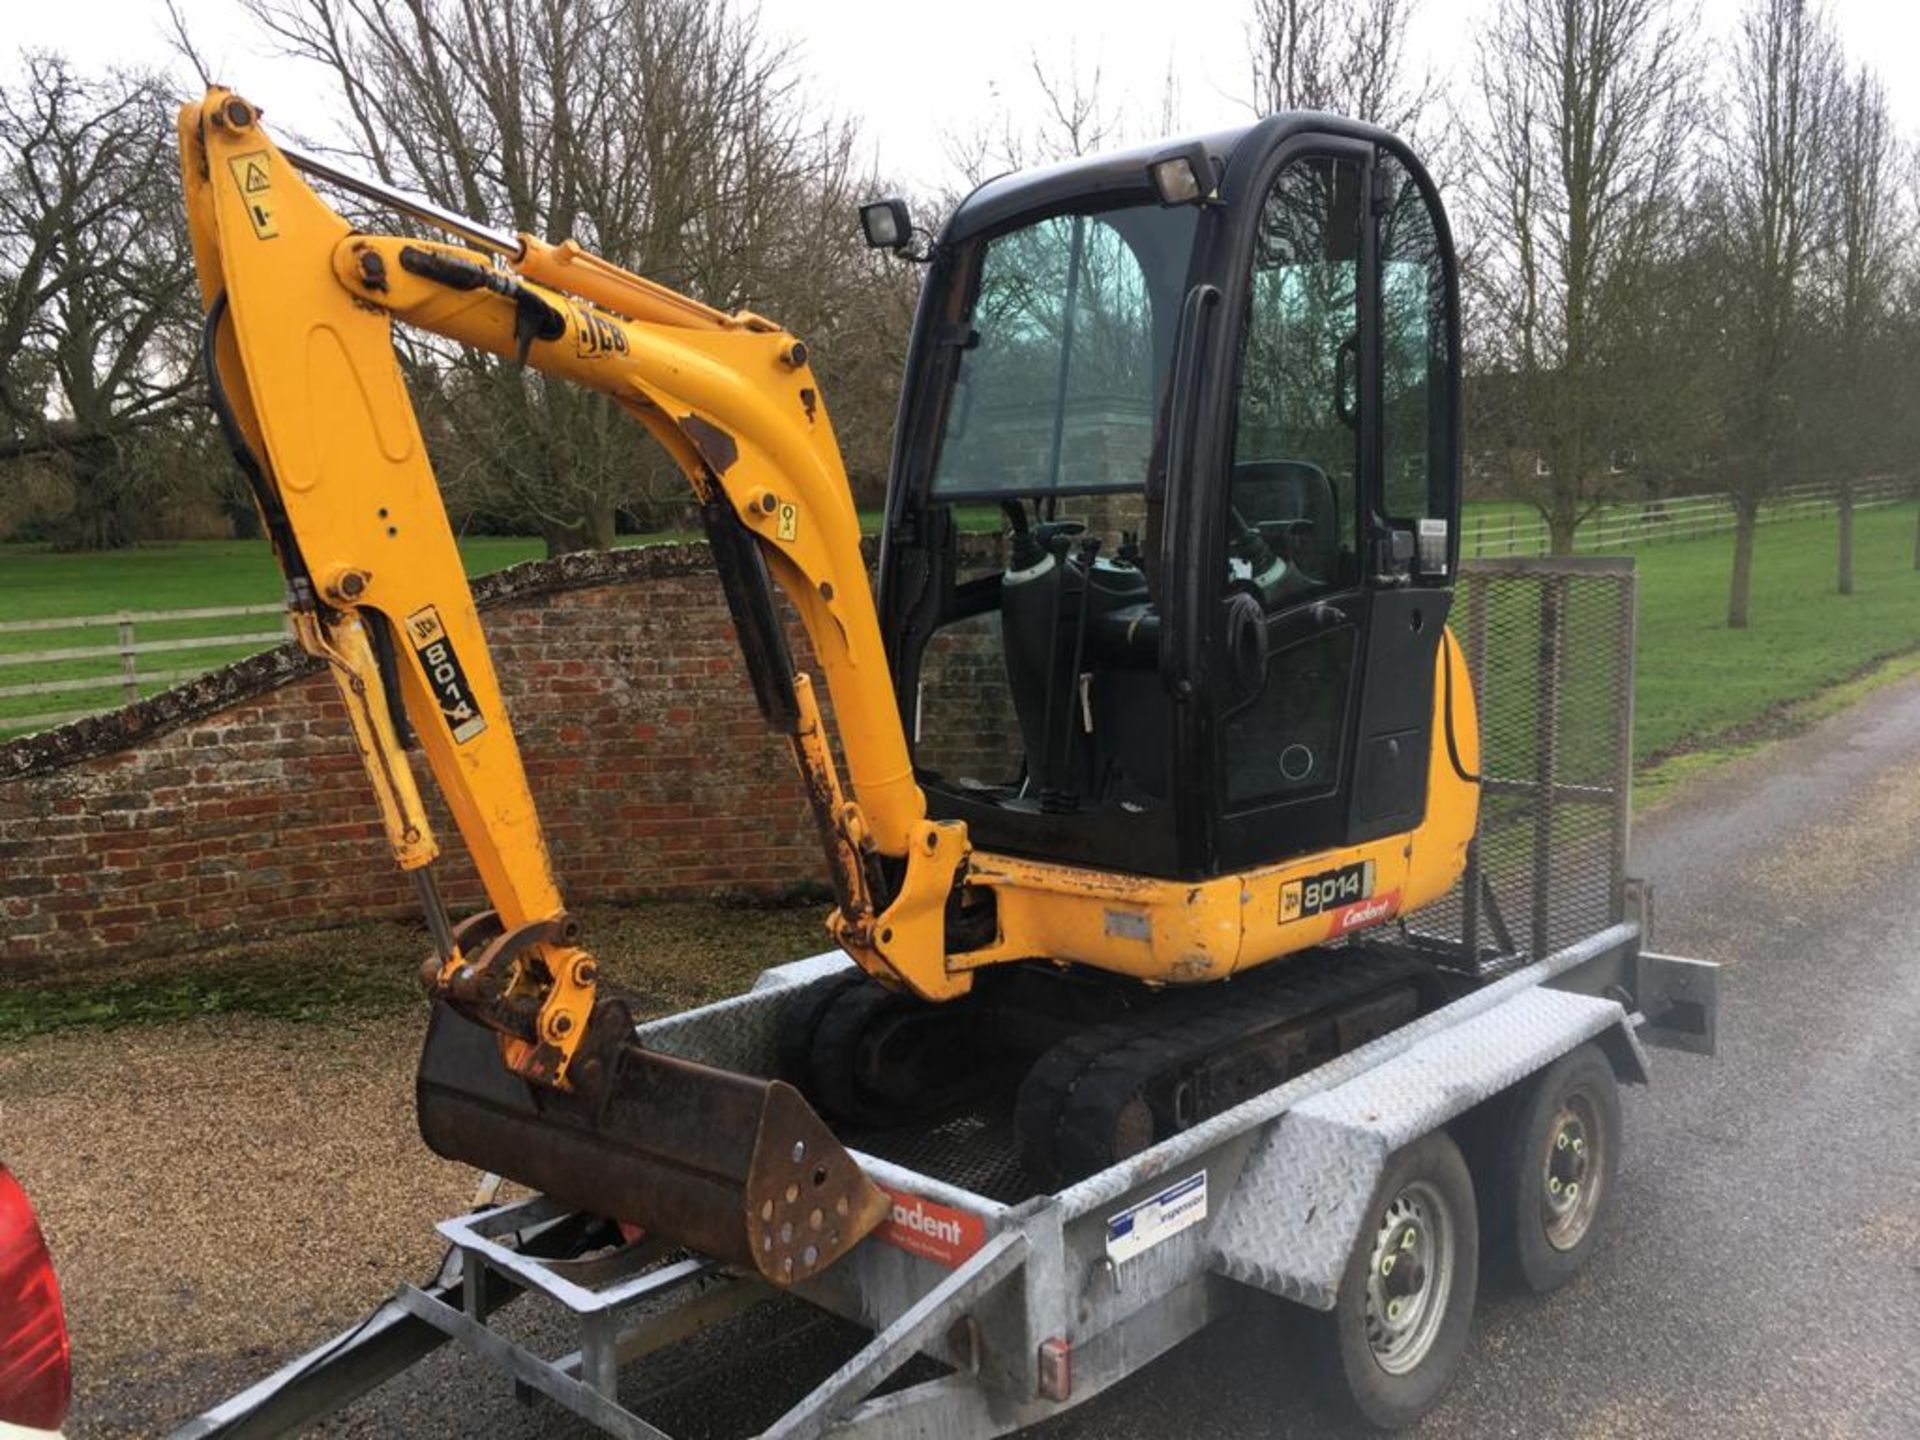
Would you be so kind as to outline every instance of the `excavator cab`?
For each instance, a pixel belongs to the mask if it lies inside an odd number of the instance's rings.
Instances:
[[[899,702],[932,813],[965,822],[975,844],[990,850],[1167,879],[1200,879],[1414,830],[1425,816],[1437,670],[1456,560],[1459,504],[1457,282],[1447,225],[1430,180],[1406,147],[1384,133],[1321,115],[1285,115],[1192,143],[1091,159],[987,182],[959,205],[933,248],[904,385],[884,543],[880,600]],[[1011,535],[1004,560],[970,534],[998,513]]]

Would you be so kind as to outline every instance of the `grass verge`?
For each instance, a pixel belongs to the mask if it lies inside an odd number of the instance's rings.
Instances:
[[[67,978],[10,982],[0,989],[0,1044],[60,1030],[171,1023],[212,1015],[246,1015],[295,1022],[333,1022],[388,1013],[421,1003],[416,968],[430,946],[423,928],[383,921],[324,931],[290,933],[198,953],[185,965],[171,956],[121,964]],[[666,902],[626,908],[589,908],[582,917],[606,984],[644,1016],[697,1005],[740,991],[765,967],[829,949],[820,904],[757,906],[720,902]]]
[[[1854,705],[1884,687],[1920,675],[1920,648],[1867,663],[1851,676],[1802,699],[1777,705],[1750,723],[1695,744],[1682,743],[1640,765],[1634,779],[1634,806],[1637,813],[1647,811],[1672,797],[1689,782],[1725,764],[1764,749]]]

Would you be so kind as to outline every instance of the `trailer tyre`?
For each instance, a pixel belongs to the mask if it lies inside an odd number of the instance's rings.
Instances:
[[[1457,1144],[1443,1130],[1429,1135],[1400,1151],[1388,1162],[1347,1265],[1332,1313],[1318,1319],[1323,1367],[1333,1401],[1374,1427],[1392,1431],[1412,1425],[1437,1403],[1452,1378],[1469,1337],[1477,1289],[1478,1220],[1471,1176]]]
[[[1568,1282],[1591,1255],[1611,1208],[1621,1151],[1622,1120],[1617,1082],[1610,1062],[1596,1044],[1587,1043],[1558,1060],[1532,1083],[1513,1113],[1498,1179],[1510,1267],[1522,1284],[1535,1293],[1548,1294]]]

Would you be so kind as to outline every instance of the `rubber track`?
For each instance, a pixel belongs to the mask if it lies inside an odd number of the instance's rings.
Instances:
[[[816,1032],[826,1011],[842,993],[865,982],[868,977],[857,971],[850,975],[841,976],[824,985],[813,987],[785,1005],[777,1032],[777,1051],[780,1077],[804,1088],[807,1084],[812,1048]]]
[[[1186,1066],[1231,1050],[1234,1045],[1275,1028],[1310,1018],[1427,973],[1420,961],[1363,950],[1340,950],[1268,974],[1262,972],[1199,992],[1175,1016],[1156,1008],[1075,1036],[1044,1055],[1023,1083],[1016,1107],[1016,1126],[1023,1162],[1034,1177],[1052,1185],[1071,1183],[1117,1162],[1113,1135],[1121,1112],[1133,1099]]]
[[[855,1075],[857,1051],[868,1028],[890,1010],[911,1005],[915,1002],[863,977],[837,990],[815,1018],[808,1066],[809,1090],[814,1101],[828,1118],[863,1126],[883,1126],[899,1119],[894,1103],[870,1094]]]

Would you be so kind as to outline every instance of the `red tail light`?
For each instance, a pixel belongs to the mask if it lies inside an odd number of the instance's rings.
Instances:
[[[70,1400],[70,1350],[61,1301],[50,1258],[27,1196],[9,1171],[0,1166],[0,1422],[49,1430],[60,1428]]]

